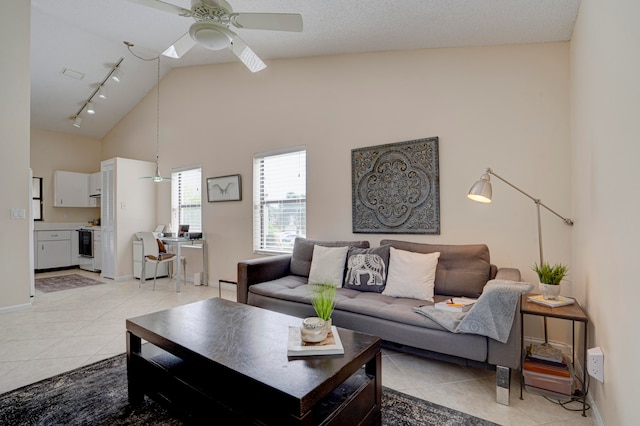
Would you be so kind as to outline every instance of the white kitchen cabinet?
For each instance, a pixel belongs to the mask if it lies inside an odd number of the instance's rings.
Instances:
[[[93,252],[94,257],[93,262],[94,270],[102,270],[102,230],[96,229],[93,233],[93,248],[94,254]]]
[[[91,173],[89,179],[89,197],[101,197],[101,189],[102,183],[101,172]]]
[[[90,207],[89,190],[89,175],[85,173],[81,173],[62,171],[54,171],[54,207]]]
[[[101,207],[101,194],[102,180],[102,176],[101,172],[97,172],[89,175],[89,207]]]
[[[36,231],[36,270],[71,266],[72,248],[71,236],[72,232],[67,230],[60,231]]]

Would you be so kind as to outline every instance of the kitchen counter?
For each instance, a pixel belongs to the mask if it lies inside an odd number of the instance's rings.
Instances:
[[[48,222],[44,222],[34,221],[34,231],[46,231],[69,230],[75,230],[86,227],[91,226],[86,222],[74,222],[62,223]]]

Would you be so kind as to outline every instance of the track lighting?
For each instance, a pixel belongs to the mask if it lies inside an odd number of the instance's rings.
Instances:
[[[93,115],[96,113],[93,98],[97,95],[101,99],[107,99],[107,89],[105,84],[110,78],[119,83],[123,74],[122,70],[119,67],[124,58],[120,58],[114,66],[109,71],[102,81],[80,108],[75,115],[71,116],[70,119],[73,120],[73,125],[78,128],[80,128],[82,121],[80,115],[84,110],[88,114]]]

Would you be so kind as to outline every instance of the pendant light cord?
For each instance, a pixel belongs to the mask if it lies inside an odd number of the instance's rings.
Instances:
[[[156,102],[156,113],[157,117],[156,128],[156,173],[159,177],[159,137],[160,105],[160,90],[159,86],[160,82],[160,55],[156,58],[157,60],[157,69]]]
[[[124,43],[131,54],[137,58],[144,61],[157,61],[157,74],[156,97],[156,118],[157,116],[156,125],[156,176],[160,176],[159,173],[159,137],[160,105],[160,90],[159,86],[160,82],[160,55],[150,58],[146,58],[142,57],[137,54],[132,50],[133,44],[126,41],[122,43]]]

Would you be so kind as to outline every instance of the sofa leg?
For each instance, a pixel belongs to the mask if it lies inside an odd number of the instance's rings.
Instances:
[[[496,366],[496,399],[497,403],[509,406],[510,382],[510,374],[511,372],[510,368],[502,366]]]

